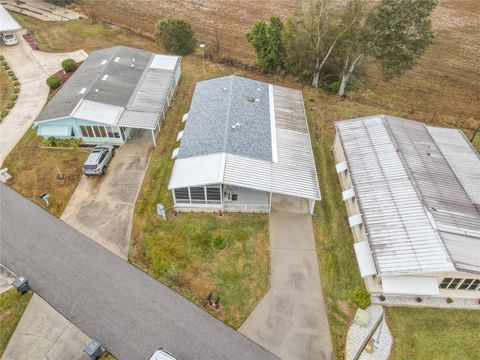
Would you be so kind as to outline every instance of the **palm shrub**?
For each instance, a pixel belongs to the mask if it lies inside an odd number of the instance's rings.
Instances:
[[[357,304],[361,309],[365,309],[366,307],[370,305],[370,295],[367,290],[363,289],[355,289],[352,295],[352,298],[353,302]]]

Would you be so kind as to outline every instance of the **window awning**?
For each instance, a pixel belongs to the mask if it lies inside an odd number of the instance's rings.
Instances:
[[[377,272],[374,261],[368,241],[363,241],[354,244],[354,248],[359,268],[362,278],[373,275],[377,274]]]
[[[71,136],[72,132],[72,126],[64,125],[41,125],[38,127],[37,134],[39,136],[45,136],[50,137],[63,136],[67,137]]]
[[[383,292],[386,294],[409,295],[438,295],[439,291],[437,279],[434,277],[406,276],[382,276],[382,282]]]

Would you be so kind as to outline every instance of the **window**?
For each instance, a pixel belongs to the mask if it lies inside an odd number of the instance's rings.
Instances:
[[[219,187],[208,187],[206,188],[207,194],[207,203],[221,203],[221,192]]]
[[[474,291],[478,288],[479,291],[480,289],[479,284],[480,286],[480,281],[479,279],[475,279],[477,280],[474,280],[470,286],[469,286],[467,290]]]
[[[180,188],[174,190],[175,199],[177,203],[190,203],[190,200],[188,188]]]
[[[458,285],[462,279],[460,278],[456,278],[448,285],[447,289],[456,289]]]
[[[87,131],[88,133],[88,137],[94,137],[94,134],[91,126],[86,126]]]
[[[452,280],[452,278],[444,278],[441,283],[440,282],[439,288],[444,289],[446,289]]]
[[[86,126],[81,125],[80,128],[81,132],[83,137],[88,137],[87,129]]]
[[[460,285],[458,288],[460,290],[466,290],[473,281],[473,279],[465,279]]]
[[[102,137],[107,137],[105,127],[101,126],[99,126],[99,130],[101,138]]]
[[[191,187],[190,190],[191,199],[192,203],[205,203],[205,191],[204,187]]]
[[[98,126],[92,126],[95,136],[96,137],[101,137],[100,133],[99,128]]]

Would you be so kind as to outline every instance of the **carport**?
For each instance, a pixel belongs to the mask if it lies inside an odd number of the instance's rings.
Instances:
[[[10,31],[16,31],[21,29],[21,27],[16,21],[4,7],[3,5],[0,5],[0,33]]]

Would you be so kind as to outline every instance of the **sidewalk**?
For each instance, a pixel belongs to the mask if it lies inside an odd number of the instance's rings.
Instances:
[[[271,287],[269,291],[256,307],[242,326],[239,331],[284,360],[310,360],[333,359],[333,351],[320,280],[318,262],[311,218],[306,201],[274,195],[272,201],[272,211],[270,215]]]
[[[20,92],[17,101],[15,105],[7,116],[0,124],[0,165],[8,154],[24,134],[41,111],[48,97],[49,89],[45,82],[48,76],[57,71],[61,68],[61,61],[67,58],[72,58],[78,61],[82,61],[88,56],[83,50],[67,53],[49,53],[32,50],[20,34],[16,34],[19,41],[18,45],[8,47],[4,46],[0,47],[0,52],[5,58],[17,77],[20,84]]]

